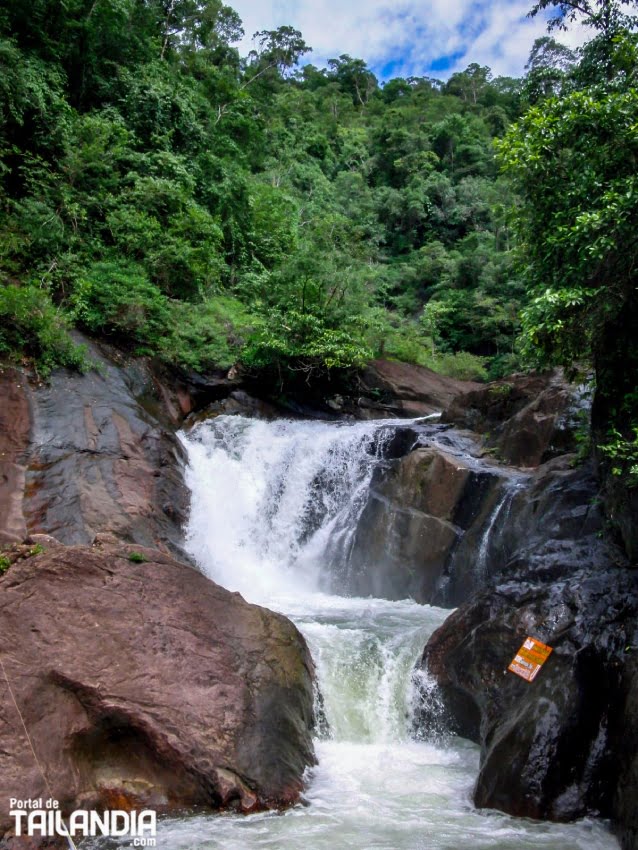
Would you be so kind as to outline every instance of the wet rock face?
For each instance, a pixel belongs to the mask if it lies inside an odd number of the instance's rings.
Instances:
[[[186,458],[174,432],[179,413],[145,364],[120,362],[116,354],[90,346],[89,355],[98,368],[82,376],[62,370],[54,373],[48,385],[29,385],[24,375],[11,370],[0,376],[0,415],[5,418],[0,429],[2,477],[0,487],[0,542],[10,542],[35,532],[50,533],[66,544],[91,543],[97,532],[113,532],[125,540],[181,554],[181,528],[187,511],[189,495],[180,474]]]
[[[602,494],[606,513],[617,532],[627,555],[633,563],[638,563],[638,523],[636,519],[638,515],[638,488],[629,488],[625,479],[611,473],[606,462],[600,473],[603,479]],[[606,436],[600,436],[600,443],[606,442]]]
[[[619,704],[620,726],[617,743],[619,778],[613,802],[613,813],[623,850],[634,850],[638,845],[638,646],[634,645],[626,649],[626,662],[623,668],[621,687],[622,698]]]
[[[599,486],[592,462],[573,466],[574,456],[566,455],[543,464],[533,474],[522,481],[512,494],[507,512],[493,532],[489,547],[490,575],[495,579],[534,573],[539,580],[551,581],[570,571],[574,573],[586,566],[602,569],[625,561],[623,554],[609,541],[605,533],[605,519],[599,497]]]
[[[547,581],[569,569],[576,571],[586,564],[604,568],[616,562],[618,551],[602,539],[604,519],[597,496],[598,486],[591,463],[572,468],[573,456],[561,456],[530,472],[504,467],[476,456],[481,450],[475,438],[437,425],[400,427],[386,447],[386,461],[375,471],[366,504],[361,515],[340,584],[350,593],[412,599],[453,608],[502,578],[532,570]]]
[[[575,448],[574,433],[578,425],[578,411],[584,408],[586,402],[581,389],[568,384],[558,371],[550,374],[517,376],[488,384],[457,396],[443,413],[443,421],[473,430],[486,436],[486,444],[494,449],[505,462],[521,467],[532,467]]]
[[[201,422],[223,415],[235,415],[261,419],[271,421],[280,418],[286,414],[291,415],[286,411],[280,409],[269,403],[252,396],[242,390],[234,390],[226,398],[212,402],[201,410],[195,412],[186,418],[184,427],[189,428]]]
[[[628,673],[626,648],[637,640],[638,574],[625,568],[610,568],[599,570],[567,571],[551,584],[539,583],[533,575],[498,586],[494,592],[482,594],[456,611],[430,639],[420,664],[436,677],[451,727],[481,744],[481,766],[473,797],[477,806],[495,808],[520,816],[566,821],[590,813],[606,816],[632,808],[634,831],[636,802],[629,802],[628,788],[635,787],[635,751],[627,758],[626,720],[623,716],[623,689],[628,707],[637,692],[622,684]],[[534,682],[527,683],[506,669],[528,634],[555,648]]]
[[[0,628],[4,665],[53,794],[66,810],[76,808],[153,807],[161,810],[197,805],[246,811],[289,804],[299,799],[304,768],[314,762],[311,734],[313,719],[313,667],[305,642],[293,624],[282,616],[253,605],[214,584],[198,572],[153,549],[106,543],[91,548],[58,546],[14,564],[0,580]],[[0,783],[0,834],[10,826],[7,799],[49,797],[6,687],[0,688],[0,751],[4,752]]]
[[[348,589],[357,594],[401,599],[410,596],[420,602],[442,601],[446,570],[452,556],[467,533],[482,525],[494,500],[500,479],[488,469],[480,470],[471,461],[444,451],[438,446],[415,448],[402,458],[392,460],[377,470],[372,482],[369,496],[358,525],[349,562]]]

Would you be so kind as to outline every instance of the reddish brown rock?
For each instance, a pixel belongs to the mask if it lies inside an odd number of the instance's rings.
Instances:
[[[149,362],[139,359],[137,363],[151,380],[146,379],[146,401],[148,409],[161,420],[169,423],[175,427],[180,427],[185,417],[194,412],[199,411],[216,402],[224,400],[235,391],[240,391],[245,377],[239,368],[234,367],[230,370],[220,369],[212,369],[201,374],[154,360]]]
[[[29,451],[31,424],[30,408],[28,398],[28,386],[25,376],[14,368],[0,368],[0,544],[23,540],[27,530],[23,509],[23,498],[26,481],[26,463]]]
[[[440,519],[449,521],[453,519],[457,505],[470,475],[470,470],[466,462],[439,450],[428,448],[419,448],[407,455],[396,468],[396,496],[401,503],[414,509],[431,514]]]
[[[400,599],[410,596],[419,602],[448,604],[449,567],[453,556],[467,537],[470,551],[469,566],[475,561],[477,541],[500,493],[502,482],[496,470],[486,463],[479,467],[471,457],[445,452],[435,443],[437,431],[429,432],[425,429],[418,439],[432,442],[432,446],[419,446],[401,457],[392,457],[375,472],[346,563],[346,572],[338,580],[350,593]],[[483,577],[475,575],[464,590],[466,596]],[[473,572],[465,564],[456,564],[456,572]],[[402,441],[394,439],[389,450],[400,449]]]
[[[360,384],[361,395],[357,402],[365,418],[374,418],[388,414],[404,417],[417,417],[439,412],[448,407],[456,396],[480,388],[479,384],[454,379],[443,376],[425,367],[396,361],[376,360],[370,363],[361,375]]]
[[[311,738],[313,715],[312,663],[303,638],[288,619],[248,603],[160,552],[138,547],[106,544],[95,547],[60,547],[15,563],[0,580],[0,627],[3,663],[52,793],[67,811],[79,807],[150,807],[169,810],[183,806],[234,807],[244,811],[289,804],[299,799],[304,769],[314,760]],[[49,797],[6,686],[0,690],[0,752],[4,753],[0,778],[0,836],[9,826],[7,799]]]

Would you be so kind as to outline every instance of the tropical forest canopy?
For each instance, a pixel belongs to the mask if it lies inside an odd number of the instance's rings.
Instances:
[[[629,463],[638,402],[635,354],[638,118],[635,19],[627,13],[633,4],[540,1],[530,14],[552,11],[550,30],[564,28],[577,18],[590,26],[592,40],[575,54],[549,34],[535,43],[523,79],[494,77],[489,68],[473,64],[444,83],[428,77],[397,78],[381,84],[363,61],[343,54],[316,68],[302,34],[290,27],[257,33],[248,57],[233,47],[243,33],[238,14],[217,0],[3,0],[0,4],[0,357],[29,356],[42,374],[59,364],[82,366],[84,356],[66,334],[72,326],[196,371],[240,362],[248,370],[316,372],[358,365],[377,355],[423,364],[452,375],[485,379],[531,364],[596,368],[600,417],[616,442],[616,456]]]
[[[45,366],[75,357],[60,333],[65,322],[196,369],[242,362],[257,369],[277,361],[342,367],[381,355],[478,375],[510,368],[524,287],[515,268],[508,214],[513,198],[509,183],[498,175],[493,143],[521,113],[530,97],[522,81],[492,77],[489,68],[472,65],[445,84],[430,78],[394,79],[382,86],[363,61],[342,54],[323,69],[298,62],[311,54],[300,33],[289,27],[256,35],[252,54],[242,58],[232,44],[243,33],[237,13],[217,0],[34,0],[3,0],[0,15],[1,181],[1,312],[7,319],[0,343],[5,352],[24,348]]]

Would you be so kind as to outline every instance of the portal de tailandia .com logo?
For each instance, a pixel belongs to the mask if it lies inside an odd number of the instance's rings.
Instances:
[[[132,812],[121,810],[109,810],[102,812],[78,809],[63,817],[56,799],[23,799],[10,798],[10,815],[14,820],[14,830],[16,836],[51,838],[58,836],[66,838],[71,848],[75,847],[74,841],[90,837],[130,838],[132,847],[156,847],[156,812],[151,810]]]

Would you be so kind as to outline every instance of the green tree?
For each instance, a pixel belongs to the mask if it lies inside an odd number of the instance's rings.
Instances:
[[[603,468],[625,477],[625,485],[636,486],[632,471],[636,465],[636,429],[638,425],[638,354],[634,334],[638,323],[638,186],[637,179],[638,147],[638,95],[626,70],[638,61],[635,35],[615,29],[622,13],[608,4],[597,4],[589,20],[601,33],[594,39],[596,51],[614,28],[613,50],[603,52],[602,62],[592,62],[588,44],[582,51],[581,67],[573,73],[577,89],[531,109],[504,140],[500,153],[503,164],[522,195],[517,224],[529,288],[530,304],[523,313],[524,339],[528,350],[541,364],[593,365],[596,387],[592,418],[595,440],[603,460]],[[623,513],[619,506],[624,500],[612,486],[610,492],[616,492],[613,513]],[[578,74],[584,64],[587,74]]]
[[[577,58],[575,53],[552,37],[548,35],[539,38],[535,41],[525,67],[528,72],[524,83],[524,95],[530,104],[535,104],[540,100],[555,95],[559,95],[567,79],[568,73],[574,69]]]
[[[330,59],[328,63],[330,70],[330,75],[340,86],[344,90],[351,94],[354,104],[363,107],[367,105],[372,95],[376,92],[378,85],[376,77],[367,67],[366,63],[362,60],[353,58],[346,54],[342,54],[338,59]]]
[[[462,98],[466,102],[476,106],[481,96],[484,92],[492,76],[490,67],[485,66],[481,66],[476,63],[471,63],[464,72],[453,74],[447,84],[446,89],[448,93],[457,95]]]
[[[98,336],[110,336],[120,345],[197,368],[244,359],[252,368],[312,376],[357,362],[373,352],[458,370],[464,348],[492,353],[490,323],[468,319],[472,306],[490,304],[510,315],[509,232],[503,214],[502,183],[494,183],[492,137],[501,135],[519,110],[519,84],[507,78],[492,79],[488,69],[473,65],[450,86],[426,76],[390,81],[382,88],[363,60],[343,54],[324,69],[297,66],[310,49],[300,32],[289,25],[255,34],[255,49],[245,58],[233,46],[243,31],[239,16],[221,0],[37,0],[30,4],[6,0],[0,12],[0,287],[5,319],[15,313],[15,332],[3,331],[2,357],[28,355],[42,364],[72,360],[65,329],[73,323]],[[419,315],[433,296],[454,306],[444,321],[435,363]],[[29,305],[36,305],[43,321],[26,321]]]
[[[519,188],[523,201],[518,218],[518,232],[524,249],[532,300],[524,315],[524,331],[528,347],[545,363],[559,363],[569,366],[594,359],[598,377],[597,409],[604,419],[619,417],[628,404],[629,419],[637,413],[633,397],[636,371],[629,364],[638,364],[633,329],[638,321],[636,289],[638,190],[636,171],[638,144],[635,128],[638,117],[638,94],[633,90],[618,92],[599,89],[575,92],[531,110],[508,135],[500,149],[503,165]]]

